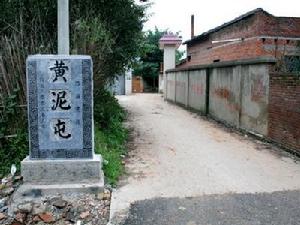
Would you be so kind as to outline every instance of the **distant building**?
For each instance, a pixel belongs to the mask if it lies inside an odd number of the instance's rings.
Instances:
[[[183,43],[187,45],[187,58],[180,63],[177,67],[186,67],[195,65],[208,64],[221,61],[229,61],[262,57],[268,57],[281,58],[282,56],[297,57],[300,55],[299,49],[300,33],[300,18],[292,17],[277,17],[272,15],[260,8],[258,8],[222,25],[194,37]],[[192,37],[193,35],[193,16],[192,18]]]
[[[116,77],[113,82],[113,83],[108,86],[108,89],[112,94],[117,95],[130,95],[132,92],[132,70],[130,69],[128,69],[124,74],[116,76]]]

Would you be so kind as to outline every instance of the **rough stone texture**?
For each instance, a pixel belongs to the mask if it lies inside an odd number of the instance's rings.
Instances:
[[[275,141],[279,143],[283,144],[291,148],[300,153],[300,87],[300,78],[299,74],[270,73],[270,93],[269,116],[269,137]]]
[[[91,57],[87,56],[68,56],[46,55],[34,55],[27,58],[27,77],[29,128],[30,140],[30,159],[55,159],[60,158],[64,159],[75,158],[93,158],[93,99],[92,64]],[[53,126],[54,122],[59,119],[69,125],[66,129],[64,133],[72,135],[67,138],[63,138],[57,135]],[[65,97],[59,102],[66,101],[62,105],[65,107],[71,107],[68,110],[57,107],[58,100],[55,102],[60,91],[66,91]],[[63,63],[64,71],[63,76],[56,77],[54,66],[58,63]]]
[[[29,203],[33,205],[33,211],[20,211],[17,206],[15,213],[9,213],[5,212],[0,214],[0,225],[14,225],[37,224],[42,225],[46,224],[63,225],[79,224],[100,225],[106,225],[108,220],[110,204],[110,199],[103,200],[96,197],[95,194],[91,194],[75,193],[69,192],[63,196],[55,194],[50,196],[37,198],[25,204]],[[59,200],[59,207],[53,205],[56,201],[56,204]],[[109,192],[106,189],[105,192]]]
[[[17,206],[19,207],[17,207],[20,212],[25,213],[29,213],[31,212],[33,207],[32,203],[28,202],[27,203],[23,203],[19,205]]]
[[[94,155],[93,159],[57,160],[31,160],[27,158],[21,162],[21,171],[24,178],[24,183],[33,185],[37,184],[44,185],[75,184],[90,183],[96,182],[94,183],[104,182],[103,172],[101,171],[102,159],[100,155]]]
[[[57,208],[61,209],[65,207],[67,204],[67,202],[66,201],[61,199],[56,199],[58,200],[53,201],[52,205],[56,207]]]
[[[77,193],[88,193],[97,194],[103,191],[104,183],[104,177],[102,169],[102,156],[94,154],[93,101],[93,86],[92,61],[90,56],[45,55],[28,56],[27,63],[28,116],[29,118],[29,124],[30,156],[25,159],[21,162],[21,173],[24,179],[24,184],[13,194],[11,211],[20,203],[56,194],[67,194],[71,192]]]

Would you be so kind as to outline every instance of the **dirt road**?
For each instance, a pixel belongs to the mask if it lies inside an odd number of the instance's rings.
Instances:
[[[270,147],[252,139],[232,132],[215,123],[202,118],[179,107],[166,102],[157,94],[138,94],[136,95],[119,97],[120,103],[129,111],[130,115],[128,123],[134,128],[134,149],[130,152],[126,167],[128,174],[121,182],[121,186],[114,191],[112,199],[111,212],[112,221],[117,221],[127,214],[130,204],[139,200],[173,197],[179,198],[188,197],[199,197],[203,195],[237,193],[269,193],[277,191],[300,190],[300,163],[295,161],[291,156],[277,153]]]

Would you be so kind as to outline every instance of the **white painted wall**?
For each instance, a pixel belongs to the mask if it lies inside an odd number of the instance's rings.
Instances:
[[[126,70],[125,77],[125,95],[129,95],[132,94],[132,70],[128,70],[127,72]]]
[[[163,74],[159,74],[159,93],[163,93],[164,86],[163,85],[163,78],[164,74],[162,73]]]
[[[175,55],[176,45],[165,45],[164,48],[164,72],[163,79],[161,83],[162,87],[164,87],[163,90],[164,96],[166,99],[166,87],[167,89],[166,80],[166,75],[165,71],[171,69],[175,68],[176,64],[175,59]]]

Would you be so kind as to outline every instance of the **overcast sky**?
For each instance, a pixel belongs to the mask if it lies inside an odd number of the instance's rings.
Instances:
[[[217,0],[207,0],[203,1],[199,0],[149,0],[154,3],[148,11],[150,15],[149,20],[144,26],[144,30],[154,29],[156,25],[161,30],[168,29],[174,32],[180,31],[184,41],[190,39],[190,18],[191,14],[195,14],[195,35],[197,35],[208,30],[231,20],[247,12],[257,8],[261,8],[276,16],[289,16],[300,17],[300,0]]]

